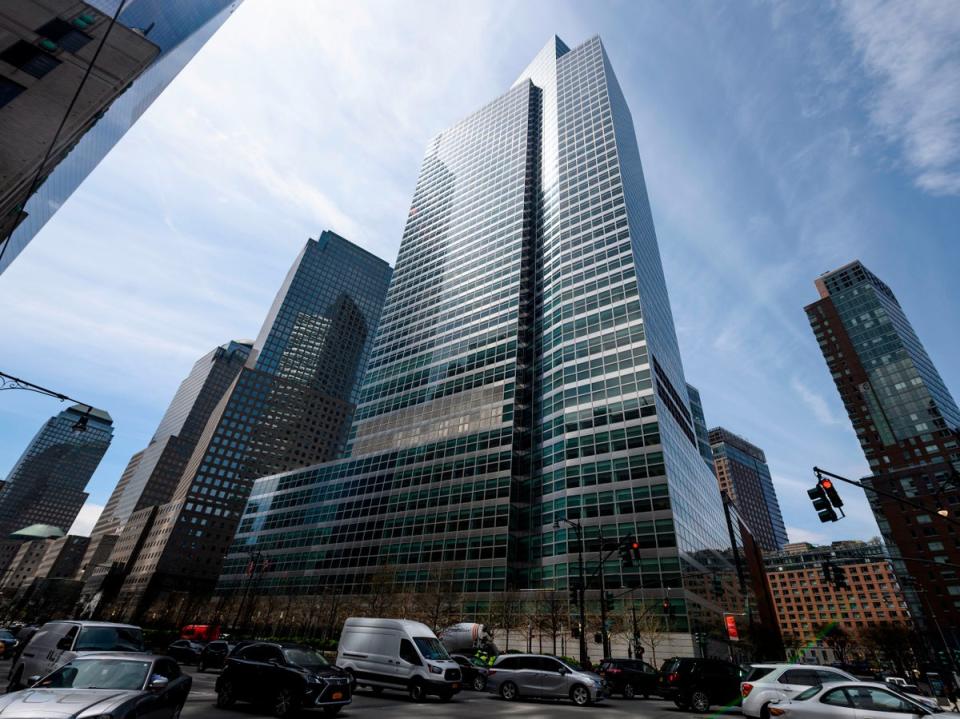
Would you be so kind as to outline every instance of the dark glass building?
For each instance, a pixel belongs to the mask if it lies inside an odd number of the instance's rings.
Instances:
[[[66,531],[70,528],[88,496],[84,489],[110,444],[113,432],[112,418],[106,412],[75,404],[47,421],[28,446],[9,474],[0,492],[0,538],[6,539],[11,533],[32,524],[52,525]]]
[[[242,0],[64,0],[53,3],[39,0],[6,0],[0,4],[0,274],[5,269],[234,10]],[[68,119],[57,133],[63,117]],[[119,8],[117,22],[111,20]],[[102,39],[104,50],[97,54]]]
[[[914,617],[925,619],[931,647],[943,647],[934,619],[939,624],[947,643],[960,651],[960,555],[955,526],[939,513],[955,519],[960,516],[960,411],[891,289],[857,260],[815,280],[821,299],[804,308],[873,474],[863,482],[895,497],[866,492],[901,579],[912,578],[904,589]],[[920,509],[897,501],[898,494],[922,505]]]
[[[212,350],[198,360],[180,385],[147,447],[133,455],[93,529],[79,577],[88,582],[84,589],[85,601],[98,591],[114,560],[111,556],[115,544],[131,515],[135,512],[170,500],[211,416],[236,378],[250,354],[254,342],[241,340],[229,342]]]
[[[382,591],[383,575],[409,592],[439,582],[480,608],[495,593],[521,589],[566,590],[579,573],[577,539],[567,520],[583,527],[590,574],[598,568],[601,530],[607,539],[638,537],[642,559],[625,570],[615,558],[603,567],[609,588],[630,587],[675,631],[676,651],[691,651],[690,630],[721,631],[720,605],[689,578],[730,570],[730,542],[716,480],[700,456],[630,113],[603,47],[596,37],[572,49],[554,37],[510,89],[429,142],[412,200],[387,301],[352,429],[349,456],[339,461],[257,480],[220,582],[225,594],[244,584],[252,551],[270,562],[255,591],[284,595]]]
[[[296,259],[276,297],[249,356],[212,412],[168,502],[134,510],[118,540],[112,560],[124,565],[124,583],[110,611],[113,616],[137,617],[150,606],[167,607],[173,595],[195,599],[212,590],[255,478],[337,458],[343,450],[357,400],[359,380],[367,363],[392,271],[387,263],[328,230],[317,240],[309,240]]]
[[[711,471],[715,472],[713,453],[711,449],[708,426],[706,421],[699,390],[688,382],[687,388],[693,420],[695,433],[699,452]]]
[[[733,502],[748,525],[755,540],[764,551],[778,551],[789,541],[770,472],[763,451],[743,438],[721,427],[709,430],[709,439],[717,478],[722,492]]]

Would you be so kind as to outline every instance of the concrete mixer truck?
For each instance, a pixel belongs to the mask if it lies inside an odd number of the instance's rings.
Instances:
[[[494,657],[499,654],[499,650],[493,642],[491,633],[486,629],[485,625],[476,623],[458,623],[443,630],[440,634],[440,640],[449,653],[471,656],[479,654],[487,655]]]

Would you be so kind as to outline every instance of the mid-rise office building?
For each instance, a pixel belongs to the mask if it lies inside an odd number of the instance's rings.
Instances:
[[[885,624],[911,625],[912,619],[901,586],[886,548],[878,541],[869,542],[847,541],[824,546],[815,546],[809,543],[786,544],[781,552],[768,554],[765,561],[768,581],[776,609],[779,626],[789,651],[798,653],[802,660],[826,664],[851,658],[838,656],[829,641],[829,628],[835,625],[845,632],[851,646],[861,646],[870,643],[864,634],[870,627]]]
[[[111,561],[124,565],[124,581],[109,616],[137,617],[152,603],[162,605],[173,594],[191,593],[193,600],[212,590],[255,478],[337,458],[343,450],[358,397],[359,380],[367,363],[391,274],[390,265],[334,233],[326,230],[318,240],[308,240],[286,277],[245,362],[212,412],[168,502],[135,508],[119,537]]]
[[[65,531],[71,527],[88,496],[84,489],[110,444],[113,432],[112,419],[106,412],[81,405],[74,405],[49,420],[33,439],[9,474],[0,493],[0,537],[5,539],[12,533],[28,525],[41,524],[52,525]]]
[[[5,269],[236,8],[239,0],[9,0],[0,4],[0,274]]]
[[[916,586],[907,586],[906,593],[914,617],[926,619],[925,630],[932,646],[941,646],[941,633],[954,649],[960,649],[960,552],[955,523],[960,514],[960,411],[892,290],[858,260],[819,277],[815,283],[821,299],[804,308],[872,472],[863,483],[884,493],[866,492],[881,531],[893,554],[899,575],[914,578]],[[914,504],[905,504],[897,499],[902,496]]]
[[[700,456],[630,110],[598,36],[572,49],[554,37],[508,91],[430,140],[413,196],[383,317],[352,429],[348,459],[257,480],[220,582],[225,594],[246,584],[251,554],[269,563],[269,571],[256,572],[256,592],[278,595],[379,592],[385,571],[391,583],[410,591],[439,583],[476,607],[515,588],[566,591],[578,578],[578,531],[584,535],[592,596],[601,539],[637,537],[642,557],[632,568],[610,560],[604,567],[608,587],[634,587],[673,630],[676,652],[690,651],[693,627],[722,632],[721,607],[711,596],[693,591],[689,577],[729,570],[730,541],[716,480]]]
[[[721,489],[736,505],[740,513],[749,523],[755,539],[765,551],[777,551],[787,543],[788,539],[780,507],[764,452],[743,438],[721,427],[709,430],[709,439],[716,475]]]

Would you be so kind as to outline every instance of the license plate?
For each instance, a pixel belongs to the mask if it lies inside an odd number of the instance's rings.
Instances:
[[[331,696],[332,701],[333,700],[340,700],[344,697],[342,692],[334,692]]]
[[[458,683],[454,683],[451,685],[452,689],[458,689],[460,688],[460,684]]]

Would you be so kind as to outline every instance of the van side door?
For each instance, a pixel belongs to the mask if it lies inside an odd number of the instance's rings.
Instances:
[[[74,657],[71,651],[79,631],[79,625],[63,623],[58,625],[51,634],[47,652],[41,659],[43,665],[39,673],[45,675]]]
[[[411,641],[405,638],[400,638],[399,651],[398,650],[399,662],[395,665],[398,683],[405,684],[411,680],[414,676],[419,675],[423,662],[419,654]]]
[[[539,692],[541,696],[556,697],[566,697],[569,691],[565,667],[556,659],[549,657],[539,657],[535,660],[539,668],[539,680],[540,688]]]

